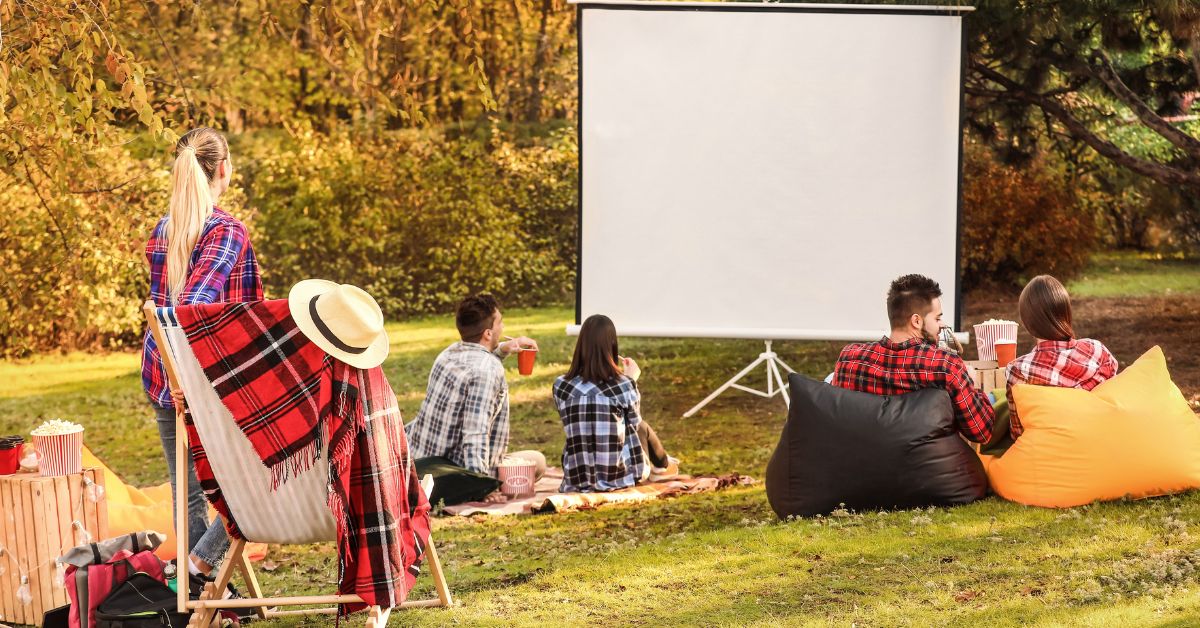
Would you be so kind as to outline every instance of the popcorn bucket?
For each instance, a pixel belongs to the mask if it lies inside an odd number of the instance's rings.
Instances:
[[[82,469],[81,456],[83,428],[81,427],[76,431],[66,433],[40,436],[36,434],[32,436],[33,444],[38,453],[40,472],[43,477],[49,477],[80,473]]]
[[[975,339],[978,352],[978,359],[982,361],[993,361],[997,360],[994,344],[999,340],[1008,340],[1014,343],[1017,341],[1018,326],[1016,322],[1008,321],[996,321],[974,325]]]
[[[522,459],[511,459],[503,461],[498,467],[498,478],[502,483],[500,489],[503,494],[511,498],[526,497],[534,494],[536,464]]]

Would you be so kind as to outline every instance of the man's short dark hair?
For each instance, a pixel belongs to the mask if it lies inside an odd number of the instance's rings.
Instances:
[[[938,283],[927,277],[917,274],[908,274],[893,281],[887,294],[887,309],[889,319],[892,329],[899,329],[905,327],[913,314],[926,315],[932,308],[932,301],[943,294]]]
[[[483,333],[492,326],[499,308],[498,301],[491,294],[482,294],[465,297],[459,304],[456,310],[456,326],[463,342],[478,342],[481,338]]]

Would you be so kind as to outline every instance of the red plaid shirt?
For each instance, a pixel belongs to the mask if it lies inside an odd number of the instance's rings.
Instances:
[[[176,304],[170,303],[168,293],[167,262],[168,246],[166,230],[167,218],[161,219],[154,229],[146,246],[146,254],[150,272],[150,299],[156,307],[217,303],[262,301],[263,288],[258,264],[245,225],[227,212],[214,207],[193,250],[187,272],[187,280]],[[147,329],[144,338],[142,373],[144,389],[154,404],[166,408],[174,407],[159,352],[154,339]]]
[[[1015,440],[1023,431],[1013,399],[1012,389],[1015,384],[1023,384],[1075,388],[1089,391],[1116,374],[1118,367],[1118,362],[1109,350],[1099,341],[1085,338],[1066,341],[1039,341],[1033,351],[1017,358],[1007,366],[1007,395],[1010,411],[1010,433]]]
[[[994,415],[994,410],[985,393],[975,389],[966,365],[958,355],[944,351],[915,338],[901,343],[893,343],[886,335],[880,341],[848,345],[842,350],[836,365],[832,384],[843,388],[880,395],[897,395],[929,388],[943,389],[948,392],[954,407],[956,423],[961,434],[971,441],[985,443],[990,440]]]

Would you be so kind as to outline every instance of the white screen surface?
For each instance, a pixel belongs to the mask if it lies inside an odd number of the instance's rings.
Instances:
[[[876,339],[887,327],[884,296],[892,278],[919,272],[941,283],[946,322],[956,320],[961,26],[960,15],[862,7],[843,11],[796,11],[797,6],[680,7],[637,3],[601,5],[581,2],[581,229],[579,315],[608,314],[622,334],[751,338]]]

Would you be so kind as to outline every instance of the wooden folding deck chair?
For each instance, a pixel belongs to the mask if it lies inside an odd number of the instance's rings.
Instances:
[[[159,349],[171,389],[183,391],[212,469],[233,516],[246,540],[233,540],[213,583],[208,584],[200,600],[188,600],[188,586],[178,586],[178,612],[193,612],[189,626],[215,626],[219,620],[218,608],[252,608],[260,618],[305,614],[335,614],[336,607],[281,611],[267,607],[364,603],[359,595],[319,595],[265,598],[245,552],[246,542],[298,544],[336,540],[336,525],[327,505],[328,466],[320,463],[293,477],[272,492],[270,475],[205,376],[170,308],[156,308],[148,300],[143,308],[150,328]],[[188,539],[187,461],[191,458],[182,409],[176,409],[176,475],[175,500],[177,552],[181,564],[189,554]],[[438,599],[405,601],[400,608],[450,606],[452,602],[432,537],[425,548],[425,562],[433,576]],[[244,581],[248,597],[241,599],[220,599],[236,569]],[[367,627],[385,627],[391,609],[369,608]]]

